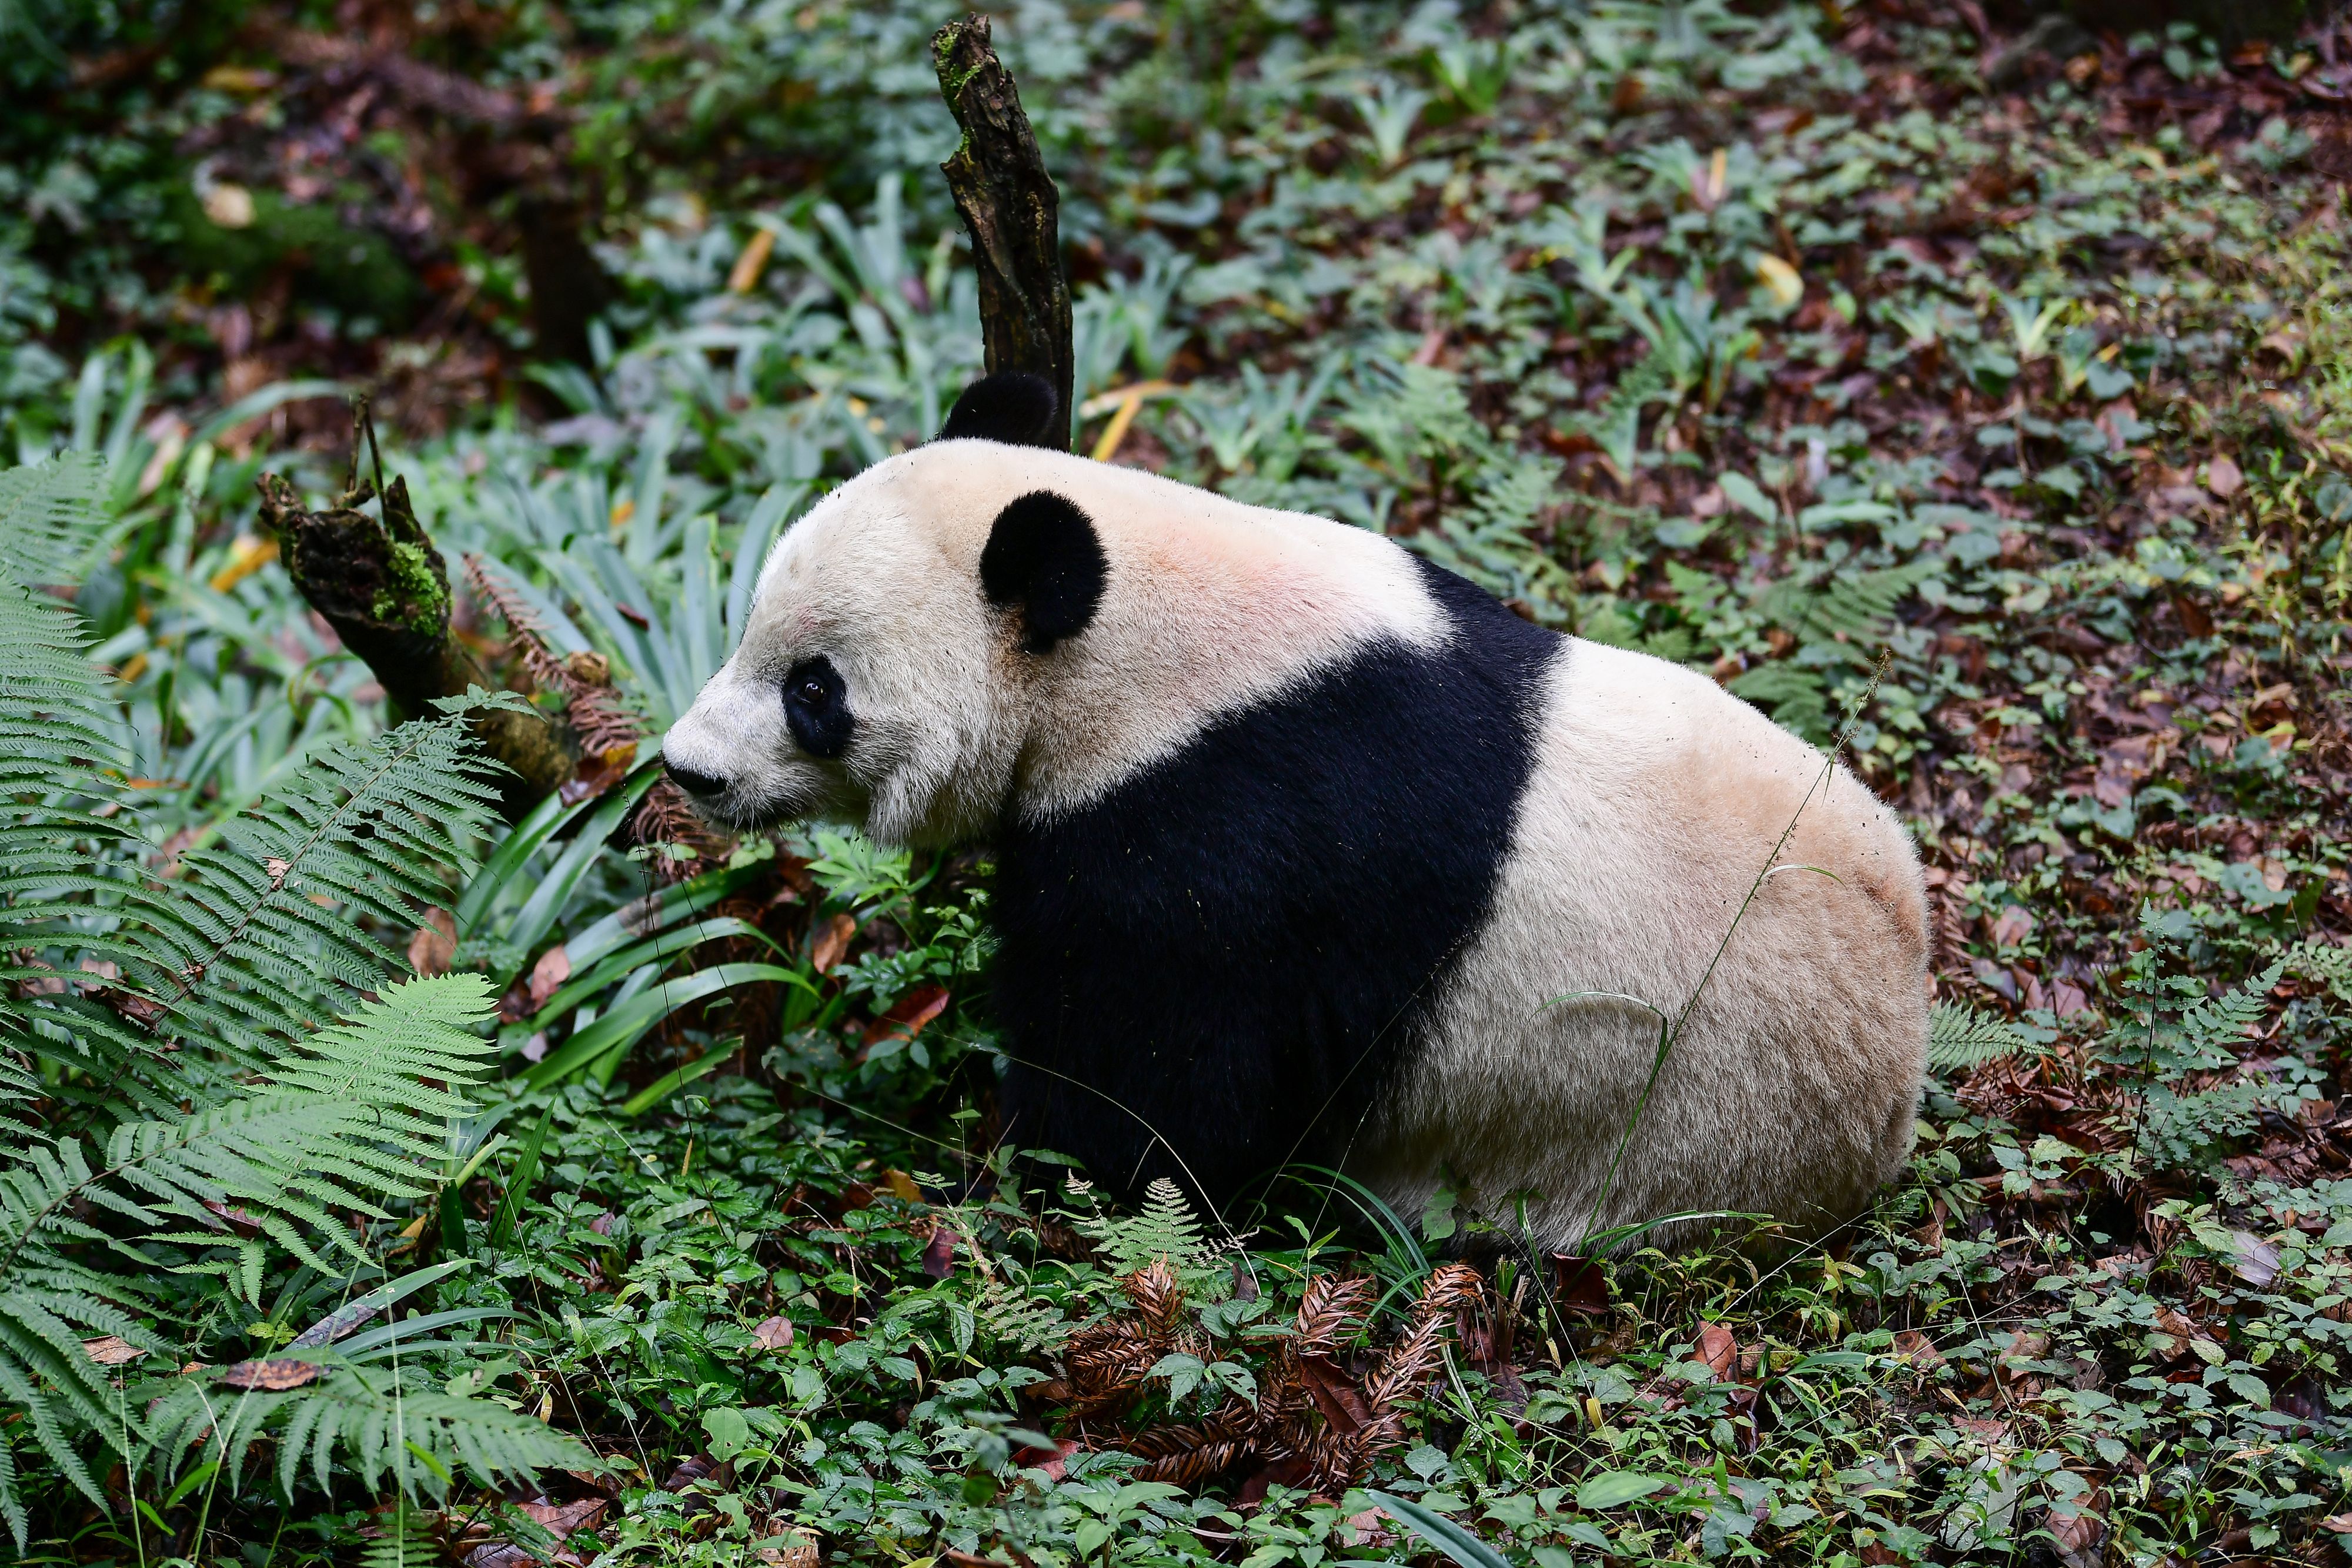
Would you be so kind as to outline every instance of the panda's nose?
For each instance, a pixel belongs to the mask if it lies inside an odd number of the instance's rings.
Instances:
[[[720,794],[728,788],[725,779],[686,767],[665,752],[664,768],[669,777],[690,796],[706,799]]]

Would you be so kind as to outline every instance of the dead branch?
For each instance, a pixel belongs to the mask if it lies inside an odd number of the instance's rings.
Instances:
[[[940,88],[963,134],[958,147],[941,167],[972,244],[979,274],[979,298],[987,371],[1024,371],[1045,379],[1059,398],[1057,416],[1038,444],[1066,451],[1071,444],[1075,362],[1070,298],[1058,251],[1058,193],[1045,168],[1013,79],[992,50],[989,18],[977,13],[942,27],[932,41]]]

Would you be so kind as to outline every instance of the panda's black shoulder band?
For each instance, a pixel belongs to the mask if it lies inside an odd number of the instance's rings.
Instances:
[[[971,384],[957,400],[940,434],[940,439],[977,438],[1020,445],[1055,446],[1052,427],[1059,412],[1057,393],[1048,382],[1032,373],[1008,371],[985,376]]]
[[[1018,497],[1003,509],[994,521],[979,565],[982,587],[990,603],[1019,615],[1027,653],[1041,654],[1084,630],[1093,621],[1108,580],[1108,560],[1090,517],[1066,497],[1043,490]]]

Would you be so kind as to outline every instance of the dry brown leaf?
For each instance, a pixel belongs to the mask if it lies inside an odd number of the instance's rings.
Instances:
[[[936,985],[926,985],[910,991],[866,1029],[863,1041],[869,1046],[888,1039],[911,1039],[944,1012],[951,998],[945,988]]]
[[[414,934],[407,948],[407,958],[413,971],[420,977],[430,977],[448,974],[454,964],[457,936],[453,914],[436,906],[425,911],[425,923]]]
[[[754,1339],[762,1348],[772,1351],[782,1351],[790,1348],[794,1341],[794,1333],[791,1322],[780,1316],[772,1316],[759,1323],[751,1332]]]
[[[2216,454],[2208,465],[2207,487],[2215,497],[2226,499],[2235,495],[2244,485],[2243,476],[2238,465],[2227,455]]]
[[[567,950],[563,945],[560,944],[545,951],[533,966],[529,980],[529,1006],[534,1010],[541,1009],[571,975],[571,967]]]
[[[2003,907],[1991,927],[1990,936],[1996,946],[2006,947],[2017,945],[2032,934],[2035,927],[2034,918],[2023,906],[2012,904]]]
[[[818,1568],[822,1561],[821,1550],[815,1538],[805,1535],[796,1535],[782,1547],[763,1546],[756,1549],[753,1554],[757,1561],[781,1568]],[[950,1552],[950,1557],[962,1554]]]
[[[837,914],[816,933],[812,946],[812,966],[818,974],[826,973],[842,959],[857,930],[856,921],[848,914]]]
[[[1335,1432],[1352,1437],[1370,1424],[1373,1415],[1347,1373],[1328,1356],[1309,1352],[1297,1357],[1300,1381],[1312,1402]]]
[[[118,1336],[110,1335],[81,1342],[87,1356],[95,1364],[110,1366],[123,1364],[146,1355],[147,1352],[131,1345]]]
[[[325,1369],[319,1363],[289,1358],[261,1358],[236,1363],[223,1371],[221,1381],[226,1386],[240,1389],[268,1391],[284,1391],[306,1385],[322,1376]]]
[[[560,1505],[541,1500],[526,1501],[519,1505],[523,1512],[562,1541],[575,1531],[593,1529],[602,1520],[610,1504],[610,1499],[597,1497]]]
[[[1697,1338],[1698,1359],[1707,1366],[1718,1381],[1729,1376],[1738,1358],[1738,1344],[1734,1335],[1720,1324],[1706,1322],[1701,1325]]]
[[[1894,1338],[1895,1353],[1920,1373],[1931,1373],[1944,1365],[1945,1358],[1926,1333],[1916,1330],[1897,1331]]]
[[[883,1188],[907,1203],[920,1202],[920,1192],[912,1176],[906,1171],[887,1167],[883,1174]]]

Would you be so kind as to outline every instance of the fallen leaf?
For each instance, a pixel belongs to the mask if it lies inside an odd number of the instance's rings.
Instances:
[[[609,1499],[600,1497],[558,1505],[542,1500],[526,1501],[520,1505],[522,1511],[562,1541],[576,1531],[594,1529],[609,1507]]]
[[[2275,1245],[2247,1231],[2231,1229],[2229,1234],[2234,1255],[2231,1267],[2239,1278],[2258,1288],[2267,1285],[2277,1276],[2279,1264],[2279,1249]]]
[[[1916,1330],[1897,1331],[1894,1338],[1894,1350],[1898,1356],[1907,1362],[1917,1371],[1924,1374],[1932,1373],[1945,1364],[1945,1358],[1926,1333]]]
[[[259,1236],[261,1229],[260,1223],[249,1211],[240,1206],[232,1206],[216,1199],[205,1199],[202,1206],[224,1221],[226,1228],[247,1237]]]
[[[117,1335],[82,1341],[82,1347],[90,1360],[97,1364],[110,1366],[123,1364],[144,1356],[149,1353],[130,1344]]]
[[[772,1351],[782,1351],[790,1348],[794,1341],[794,1333],[791,1322],[780,1316],[772,1316],[759,1323],[751,1332],[754,1339],[762,1348]]]
[[[887,1040],[914,1038],[924,1027],[943,1013],[950,999],[948,990],[937,985],[927,985],[908,993],[866,1028],[863,1040],[869,1046]]]
[[[1610,1304],[1609,1279],[1598,1260],[1569,1253],[1557,1253],[1551,1256],[1555,1279],[1554,1300],[1560,1311],[1586,1314],[1606,1313]]]
[[[276,857],[267,857],[264,862],[265,870],[274,887],[282,884],[291,868],[290,862]]]
[[[1248,1510],[1263,1502],[1273,1486],[1297,1487],[1305,1480],[1310,1469],[1309,1461],[1299,1456],[1286,1456],[1270,1460],[1246,1479],[1235,1500],[1238,1506]]]
[[[1770,295],[1775,304],[1785,310],[1795,306],[1804,298],[1805,287],[1801,273],[1781,257],[1767,253],[1759,253],[1751,257],[1751,266],[1759,281]]]
[[[290,1343],[290,1347],[311,1347],[330,1343],[349,1334],[376,1317],[384,1309],[363,1300],[346,1304],[303,1331]]]
[[[856,921],[846,913],[835,915],[815,934],[812,948],[812,966],[818,974],[826,973],[842,959],[857,930]]]
[[[2018,945],[2032,933],[2036,924],[2032,915],[2021,905],[2012,904],[2004,906],[1991,926],[1990,936],[1996,946],[2005,947]]]
[[[452,913],[436,906],[425,911],[425,924],[415,930],[408,946],[407,956],[412,969],[420,977],[429,977],[447,974],[453,966],[456,948],[456,931]]]
[[[529,978],[529,1006],[534,1011],[541,1009],[571,975],[571,968],[567,950],[563,945],[558,944],[542,954],[534,965]]]
[[[1372,1413],[1345,1370],[1325,1354],[1310,1353],[1298,1355],[1300,1381],[1315,1405],[1333,1429],[1343,1435],[1351,1435],[1371,1423]]]
[[[959,1245],[969,1245],[967,1239],[949,1227],[943,1225],[936,1228],[922,1258],[922,1270],[927,1276],[935,1279],[947,1279],[952,1271],[955,1250]]]
[[[920,1191],[911,1176],[907,1172],[894,1168],[887,1168],[883,1174],[883,1188],[907,1203],[919,1203],[921,1199]]]
[[[754,1549],[755,1560],[776,1568],[819,1568],[822,1558],[817,1541],[806,1535],[795,1535],[782,1547],[763,1546]],[[966,1554],[951,1552],[945,1554],[951,1559],[963,1558]],[[990,1568],[1002,1568],[992,1563]],[[986,1560],[971,1559],[973,1563]]]
[[[2243,476],[2238,465],[2228,456],[2217,454],[2210,462],[2208,467],[2207,488],[2216,497],[2226,499],[2237,493],[2243,486]]]
[[[2090,1493],[2075,1501],[2073,1512],[2062,1513],[2053,1507],[2048,1517],[2048,1526],[2061,1557],[2071,1568],[2096,1568],[2104,1557],[2099,1550],[2106,1533],[2105,1521],[2097,1513],[2087,1511],[2105,1505],[2095,1487]]]
[[[2352,1511],[2324,1518],[2317,1522],[2319,1528],[2339,1534],[2352,1535]]]
[[[1996,1446],[2004,1442],[2008,1436],[2008,1428],[2004,1422],[1997,1418],[1983,1418],[1955,1416],[1953,1420],[1954,1427],[1988,1446]]]
[[[221,1381],[227,1387],[250,1390],[284,1391],[306,1385],[322,1376],[325,1369],[320,1363],[289,1358],[261,1358],[236,1363],[223,1371]]]
[[[1049,1480],[1060,1480],[1066,1476],[1068,1458],[1079,1451],[1079,1443],[1071,1439],[1059,1439],[1051,1449],[1030,1447],[1016,1450],[1013,1460],[1021,1468],[1040,1469]]]
[[[1703,1322],[1697,1339],[1698,1357],[1710,1370],[1717,1380],[1728,1377],[1738,1359],[1737,1340],[1730,1331],[1717,1323]]]

